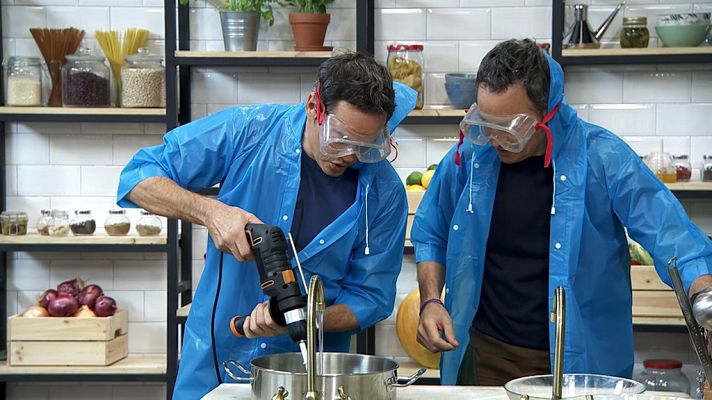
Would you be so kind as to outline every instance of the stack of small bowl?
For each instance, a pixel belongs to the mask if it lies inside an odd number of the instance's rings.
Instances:
[[[445,75],[445,88],[449,99],[454,108],[461,109],[468,109],[476,100],[477,89],[475,84],[476,78],[476,74],[450,73]]]
[[[686,14],[677,14],[659,15],[657,21],[655,29],[660,39],[665,47],[694,47],[699,45],[704,42],[710,30],[710,13],[690,13]]]

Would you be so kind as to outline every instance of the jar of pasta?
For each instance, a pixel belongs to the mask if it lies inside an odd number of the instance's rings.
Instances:
[[[423,45],[419,44],[392,44],[387,46],[388,54],[387,65],[394,81],[400,82],[416,90],[418,94],[416,105],[416,109],[422,109],[424,102],[424,70]]]

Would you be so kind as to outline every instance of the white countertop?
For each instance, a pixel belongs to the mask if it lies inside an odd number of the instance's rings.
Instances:
[[[508,398],[503,388],[499,387],[446,386],[413,385],[409,387],[397,389],[397,400],[425,400],[442,399],[446,398],[449,400],[507,400]],[[250,396],[251,388],[249,384],[223,384],[206,395],[202,400],[250,400]],[[639,399],[651,400],[660,399],[668,400],[675,397],[671,395],[656,397],[654,392],[647,392],[645,396],[639,396]]]

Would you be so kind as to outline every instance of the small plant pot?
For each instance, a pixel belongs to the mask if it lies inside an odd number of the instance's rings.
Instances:
[[[333,47],[323,45],[327,28],[330,21],[330,14],[326,13],[289,13],[289,20],[295,40],[295,51],[331,51]]]

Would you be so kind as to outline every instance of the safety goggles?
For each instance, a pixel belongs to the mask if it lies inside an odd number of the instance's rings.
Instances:
[[[390,135],[386,126],[372,138],[366,138],[362,135],[356,134],[349,130],[347,126],[332,114],[328,114],[323,122],[320,126],[320,150],[322,154],[328,157],[337,158],[348,156],[354,154],[358,160],[364,163],[375,163],[386,159],[390,152],[391,146]]]
[[[538,121],[533,117],[527,114],[517,114],[505,116],[495,116],[489,115],[479,110],[477,104],[473,104],[460,124],[460,128],[463,134],[476,144],[483,145],[491,141],[495,142],[504,149],[508,151],[517,153],[522,151],[537,129]]]

